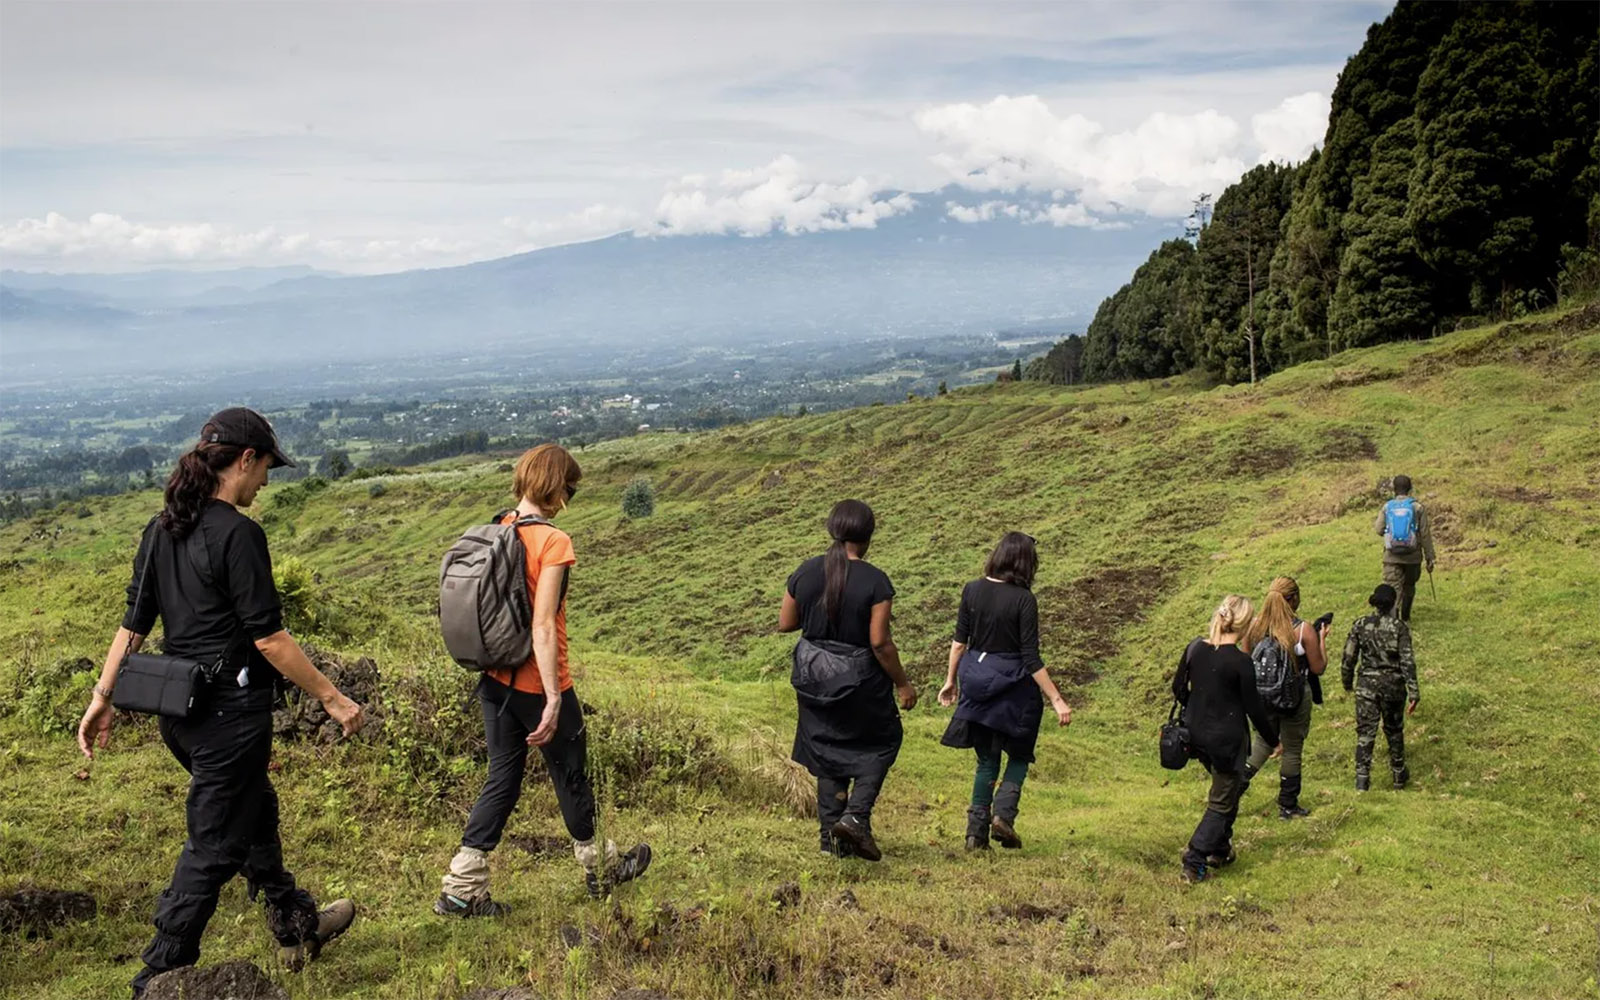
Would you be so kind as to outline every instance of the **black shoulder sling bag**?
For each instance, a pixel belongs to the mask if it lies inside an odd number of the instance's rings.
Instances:
[[[119,710],[183,719],[192,715],[208,684],[213,683],[231,657],[240,633],[236,633],[222,653],[211,663],[185,657],[156,654],[125,652],[112,694],[112,705]],[[142,605],[142,593],[149,576],[160,531],[156,528],[158,534],[150,536],[135,602],[135,609]]]
[[[1182,770],[1194,755],[1190,732],[1185,717],[1186,709],[1175,696],[1166,721],[1160,728],[1159,750],[1161,767],[1173,770]],[[1179,683],[1186,687],[1189,667],[1187,647],[1178,669],[1183,676]]]

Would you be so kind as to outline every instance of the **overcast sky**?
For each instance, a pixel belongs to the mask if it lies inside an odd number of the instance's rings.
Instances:
[[[598,3],[116,3],[0,1],[0,266],[66,271],[294,264],[363,272],[457,263],[616,232],[788,234],[873,225],[912,206],[895,192],[930,192],[953,182],[982,193],[980,205],[947,209],[958,223],[1008,215],[1036,224],[1102,227],[1142,216],[1181,219],[1195,193],[1218,190],[1263,159],[1299,160],[1321,139],[1336,75],[1390,2],[1169,3]]]

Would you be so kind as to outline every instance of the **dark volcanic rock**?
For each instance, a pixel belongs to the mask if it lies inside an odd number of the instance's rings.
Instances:
[[[253,963],[241,960],[205,967],[184,967],[159,975],[151,980],[142,1000],[290,1000],[287,991],[274,983]]]

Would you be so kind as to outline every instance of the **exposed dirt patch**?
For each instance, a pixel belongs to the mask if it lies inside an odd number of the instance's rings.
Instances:
[[[462,1000],[542,1000],[540,995],[525,987],[499,988],[482,988],[474,990],[464,995]]]
[[[1343,369],[1336,372],[1324,382],[1324,388],[1342,388],[1353,387],[1396,378],[1400,374],[1396,371],[1388,371],[1372,369]]]
[[[779,910],[795,907],[800,904],[802,896],[801,888],[798,882],[784,882],[775,889],[770,897]]]
[[[630,988],[612,994],[611,1000],[673,1000],[668,994],[659,990],[639,988]]]
[[[515,836],[507,838],[510,844],[536,858],[560,858],[572,853],[572,840],[557,836],[547,835],[545,836]]]
[[[187,967],[173,970],[153,978],[143,994],[145,1000],[289,1000],[289,993],[269,979],[264,972],[252,963],[240,960],[207,967]]]
[[[1099,676],[1095,666],[1114,655],[1119,648],[1119,635],[1126,626],[1143,620],[1149,608],[1157,601],[1173,575],[1164,567],[1108,567],[1064,585],[1050,585],[1037,590],[1040,618],[1047,621],[1057,649],[1065,649],[1050,665],[1053,672],[1077,685],[1089,684]]]
[[[56,890],[24,889],[0,897],[0,933],[25,932],[29,938],[48,936],[51,929],[67,923],[93,919],[97,912],[97,904],[93,897],[84,892]]]
[[[1484,487],[1483,491],[1489,495],[1501,500],[1545,506],[1554,498],[1554,494],[1544,490],[1530,489],[1520,485],[1508,487]]]
[[[1377,445],[1369,436],[1353,428],[1342,426],[1332,426],[1323,430],[1315,447],[1314,458],[1336,461],[1376,460],[1379,456]]]
[[[1073,910],[1069,907],[1052,907],[1023,902],[993,906],[989,909],[988,916],[991,921],[998,923],[1013,921],[1024,923],[1041,923],[1049,921],[1065,921]]]

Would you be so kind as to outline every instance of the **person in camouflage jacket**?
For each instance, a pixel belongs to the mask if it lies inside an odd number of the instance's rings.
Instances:
[[[1355,755],[1357,791],[1365,791],[1369,788],[1371,763],[1380,722],[1386,738],[1395,789],[1404,788],[1409,779],[1404,753],[1404,720],[1416,709],[1420,696],[1409,625],[1391,614],[1398,596],[1396,590],[1386,582],[1375,589],[1368,602],[1377,612],[1357,620],[1351,627],[1342,655],[1341,678],[1345,690],[1356,693],[1357,738]]]

